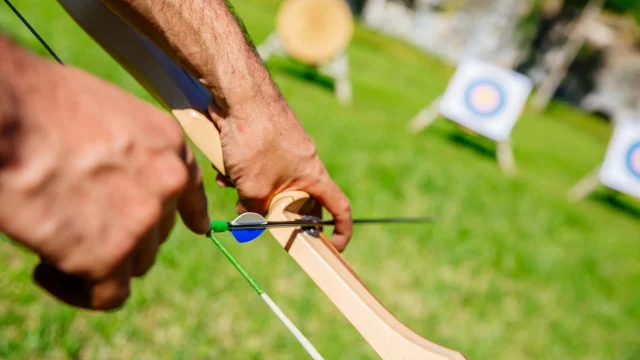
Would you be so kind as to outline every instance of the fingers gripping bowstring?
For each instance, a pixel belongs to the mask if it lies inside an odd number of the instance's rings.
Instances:
[[[281,321],[294,336],[303,347],[308,354],[315,360],[323,360],[323,358],[311,343],[291,321],[247,272],[220,241],[209,231],[209,237],[244,278],[248,281],[251,286],[267,305],[270,309]],[[38,40],[48,52],[60,65],[65,65],[55,52],[22,15],[9,0],[3,0],[13,12]],[[6,241],[4,234],[0,233],[0,238]]]

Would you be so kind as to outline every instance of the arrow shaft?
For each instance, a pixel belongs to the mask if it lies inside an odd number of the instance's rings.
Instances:
[[[274,221],[263,223],[249,223],[235,224],[229,223],[229,229],[250,229],[273,228],[282,227],[329,226],[335,225],[335,220],[294,220],[292,221]],[[354,219],[353,224],[372,224],[395,223],[430,223],[435,222],[435,217],[423,217],[421,218],[393,218],[371,219]]]

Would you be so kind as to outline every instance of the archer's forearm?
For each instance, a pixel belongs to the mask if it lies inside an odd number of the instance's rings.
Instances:
[[[238,107],[244,107],[256,101],[283,102],[278,91],[243,30],[243,26],[238,22],[225,0],[103,0],[109,7],[161,47],[172,52],[180,63],[211,90],[217,103],[222,109],[223,115],[227,115]]]

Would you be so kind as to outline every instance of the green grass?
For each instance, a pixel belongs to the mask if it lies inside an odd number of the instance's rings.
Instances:
[[[601,121],[563,105],[555,103],[544,116],[526,112],[514,131],[515,154],[521,174],[515,179],[504,178],[497,168],[491,143],[459,134],[453,124],[441,120],[420,135],[407,135],[405,125],[413,115],[443,91],[454,70],[406,45],[357,27],[350,54],[355,101],[351,108],[338,105],[323,81],[313,81],[306,68],[282,58],[268,62],[275,79],[316,143],[329,171],[352,200],[354,217],[437,214],[440,222],[424,228],[397,226],[357,228],[345,257],[371,289],[398,318],[424,337],[465,353],[469,359],[636,359],[640,357],[640,205],[634,200],[602,190],[578,205],[566,202],[567,189],[602,160],[611,129]],[[192,235],[180,224],[162,249],[156,266],[146,278],[133,283],[133,296],[122,310],[107,314],[80,313],[56,302],[33,286],[29,277],[36,258],[5,240],[0,242],[0,358],[165,359],[302,359],[306,356],[292,337],[210,242]],[[222,239],[327,359],[375,359],[375,353],[290,258],[268,237],[240,247],[228,235]],[[68,18],[55,2],[14,1],[67,63],[82,67],[146,99],[151,98]],[[256,42],[263,41],[272,29],[277,0],[252,0],[235,3]],[[206,172],[212,217],[231,219],[234,215],[235,193],[214,186],[214,174],[201,156]],[[27,47],[44,55],[43,50],[12,14],[0,4],[0,27]]]

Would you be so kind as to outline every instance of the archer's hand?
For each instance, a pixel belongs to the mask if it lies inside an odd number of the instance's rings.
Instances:
[[[171,117],[105,82],[78,70],[44,62],[22,53],[12,62],[0,61],[0,85],[16,79],[11,85],[0,88],[0,118],[3,112],[14,124],[3,123],[15,133],[3,132],[15,146],[12,151],[5,150],[4,163],[0,160],[0,230],[39,255],[43,262],[35,268],[34,278],[37,283],[56,297],[72,305],[90,309],[106,310],[120,307],[129,295],[131,278],[143,276],[154,262],[158,248],[171,231],[177,209],[186,225],[195,232],[202,234],[209,230],[206,199],[201,180],[201,171],[184,141],[180,127]]]
[[[220,126],[223,155],[228,179],[218,176],[218,184],[222,186],[236,186],[240,199],[236,210],[240,213],[248,211],[265,214],[272,198],[280,192],[291,190],[301,190],[307,192],[331,213],[336,224],[331,243],[340,251],[344,250],[351,236],[352,226],[350,203],[347,197],[330,177],[324,165],[316,153],[316,147],[284,100],[279,97],[267,103],[249,102],[237,109],[231,109],[229,116],[224,118],[215,110],[210,111],[214,120]]]
[[[220,178],[219,183],[236,185],[240,200],[238,208],[239,212],[251,211],[264,214],[272,197],[281,191],[292,190],[304,190],[312,196],[333,215],[336,225],[332,242],[337,249],[342,250],[348,242],[352,228],[350,205],[348,199],[331,179],[316,153],[315,147],[288,105],[280,95],[243,29],[237,22],[237,18],[228,6],[230,2],[221,0],[201,1],[179,1],[129,0],[125,1],[103,0],[122,17],[135,24],[150,39],[160,46],[209,89],[213,95],[219,111],[210,111],[212,117],[220,126],[223,152],[228,181]]]

